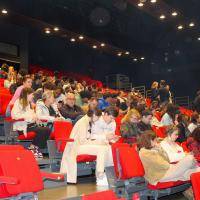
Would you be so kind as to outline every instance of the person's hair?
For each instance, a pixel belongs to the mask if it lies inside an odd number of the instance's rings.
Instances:
[[[139,149],[143,148],[147,149],[151,149],[152,148],[151,141],[152,141],[156,138],[156,134],[151,130],[147,130],[149,131],[144,131],[144,133],[140,135],[138,139],[137,140],[137,145]]]
[[[50,82],[45,82],[43,85],[43,89],[51,90],[55,90],[56,86]]]
[[[92,110],[88,110],[87,115],[89,117],[93,117],[91,116],[95,115],[99,117],[102,115],[102,111],[98,109],[94,109]]]
[[[87,98],[90,99],[91,97],[91,93],[88,91],[82,91],[81,90],[80,95],[83,100],[83,98]]]
[[[33,93],[33,89],[31,88],[23,88],[20,95],[19,100],[19,101],[22,106],[23,111],[28,105],[29,103],[27,98],[29,94]]]
[[[193,113],[195,114],[192,114],[191,118],[191,122],[195,124],[196,124],[199,118],[199,114],[197,113]]]
[[[179,127],[178,127],[174,125],[170,126],[169,126],[166,131],[168,136],[171,136],[174,131],[179,131]]]
[[[175,115],[176,115],[178,110],[177,106],[176,106],[171,103],[170,102],[167,106],[166,112],[174,121],[175,119]]]
[[[156,81],[154,81],[151,86],[151,89],[154,89],[158,86],[158,82]]]
[[[161,80],[160,82],[160,86],[165,87],[166,85],[166,81],[165,80]]]
[[[119,104],[119,109],[125,112],[127,111],[128,107],[126,103],[124,102],[123,102]]]
[[[151,111],[146,109],[147,110],[142,111],[142,117],[145,116],[145,117],[150,115],[154,116],[153,115]]]
[[[30,75],[25,75],[22,80],[23,83],[27,81],[29,79],[33,80],[32,79]]]
[[[112,117],[117,117],[118,115],[118,109],[114,106],[110,106],[106,108],[104,112],[106,114],[114,116]]]
[[[95,97],[91,97],[89,100],[90,102],[95,101],[99,102],[97,101],[99,100]]]
[[[122,120],[122,123],[126,122],[130,122],[130,120],[132,116],[133,115],[134,115],[138,118],[140,118],[141,117],[139,112],[135,109],[130,109],[132,110],[129,110],[127,114],[126,114]]]
[[[24,76],[28,75],[27,71],[24,69],[20,69],[18,73],[22,76]]]
[[[108,93],[104,93],[106,94],[103,94],[103,98],[106,100],[108,98],[112,97],[112,94]]]
[[[43,93],[42,96],[42,100],[45,101],[53,96],[54,98],[54,94],[53,91],[47,91]]]
[[[195,128],[191,135],[191,136],[196,142],[200,143],[200,127],[196,127],[198,128]]]

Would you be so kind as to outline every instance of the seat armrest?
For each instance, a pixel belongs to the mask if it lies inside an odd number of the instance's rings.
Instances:
[[[6,184],[15,185],[19,183],[19,180],[17,178],[13,177],[0,176],[0,184]]]
[[[64,175],[62,174],[55,174],[42,171],[41,170],[41,175],[43,179],[43,181],[47,179],[49,180],[56,181],[64,181]]]

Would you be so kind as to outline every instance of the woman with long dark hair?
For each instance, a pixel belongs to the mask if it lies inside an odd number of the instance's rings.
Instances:
[[[13,126],[13,129],[18,131],[20,135],[21,134],[24,134],[25,137],[27,137],[27,132],[31,132],[29,131],[35,132],[35,136],[29,148],[34,154],[35,158],[42,158],[42,153],[41,155],[40,149],[44,149],[46,146],[46,142],[49,137],[50,133],[50,129],[47,127],[42,127],[38,126],[39,122],[37,119],[35,112],[31,107],[31,103],[33,99],[33,90],[30,88],[23,88],[21,92],[19,99],[16,100],[12,109],[11,114],[12,118],[16,120],[24,118],[24,121],[15,122]]]

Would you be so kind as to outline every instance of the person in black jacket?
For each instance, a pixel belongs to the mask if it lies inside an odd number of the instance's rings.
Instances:
[[[79,106],[75,105],[75,94],[72,92],[68,92],[66,95],[66,101],[64,105],[60,108],[59,109],[59,110],[61,114],[65,119],[70,119],[74,124],[79,118],[80,120],[80,117],[84,115],[84,112],[83,111]]]
[[[142,111],[142,116],[141,121],[137,124],[138,128],[140,134],[144,132],[144,131],[151,130],[152,130],[151,125],[150,125],[153,115],[151,111],[149,110],[146,110]]]
[[[161,104],[167,102],[169,102],[169,98],[170,96],[168,88],[167,89],[165,80],[161,80],[160,82],[160,86],[159,91],[158,93],[160,98],[160,102]]]

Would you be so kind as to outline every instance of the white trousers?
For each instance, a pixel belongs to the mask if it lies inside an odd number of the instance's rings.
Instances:
[[[200,168],[196,166],[196,162],[193,156],[194,155],[187,155],[176,164],[170,164],[170,167],[165,175],[159,182],[177,181],[179,180],[181,181],[185,181],[190,180],[190,175],[193,173],[200,171]]]
[[[96,174],[105,172],[104,171],[105,167],[112,166],[113,166],[113,162],[111,146],[109,145],[99,145],[91,144],[88,144],[84,145],[80,145],[78,148],[77,155],[79,155],[84,154],[97,156],[96,163]]]

